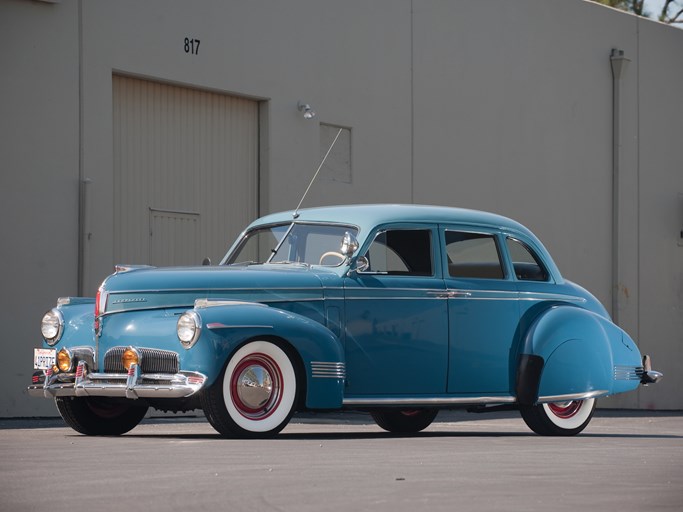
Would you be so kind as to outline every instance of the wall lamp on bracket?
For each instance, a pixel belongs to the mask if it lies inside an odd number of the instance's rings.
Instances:
[[[315,117],[316,113],[309,104],[301,103],[303,102],[299,101],[297,107],[299,111],[303,113],[304,120],[305,119],[311,119]]]

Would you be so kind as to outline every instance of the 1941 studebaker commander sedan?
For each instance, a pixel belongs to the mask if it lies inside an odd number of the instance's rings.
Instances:
[[[218,266],[183,268],[120,266],[102,284],[95,298],[62,298],[42,319],[43,348],[35,350],[32,395],[54,398],[62,418],[77,432],[92,435],[117,435],[129,431],[141,421],[149,407],[171,411],[202,409],[211,425],[225,437],[266,437],[283,430],[295,411],[368,410],[379,426],[391,432],[408,433],[425,429],[441,409],[466,408],[475,412],[517,408],[530,429],[542,435],[575,435],[584,429],[591,419],[597,398],[637,389],[662,378],[623,330],[612,323],[604,307],[588,291],[564,279],[541,242],[521,224],[494,214],[453,208],[405,205],[376,205],[317,208],[269,215],[250,224]]]

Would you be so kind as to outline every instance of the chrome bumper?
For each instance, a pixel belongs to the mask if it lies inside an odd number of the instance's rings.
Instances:
[[[650,384],[654,384],[658,382],[663,378],[663,374],[660,372],[652,370],[651,365],[651,359],[649,355],[645,355],[643,358],[643,372],[640,380],[641,384],[646,386]]]
[[[142,374],[138,365],[132,365],[128,374],[100,373],[88,373],[84,362],[80,362],[75,373],[60,373],[54,374],[48,370],[43,376],[42,383],[39,374],[34,374],[34,383],[28,387],[28,395],[48,398],[74,396],[80,397],[91,396],[118,397],[131,399],[146,398],[182,398],[190,396],[202,389],[206,381],[206,376],[200,373],[183,371],[173,374]]]
[[[654,384],[658,382],[663,378],[663,374],[660,372],[651,370],[649,371],[644,371],[640,381],[642,385]]]

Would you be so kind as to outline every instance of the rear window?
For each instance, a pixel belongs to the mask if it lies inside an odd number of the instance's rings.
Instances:
[[[513,238],[508,238],[506,242],[507,246],[515,273],[516,279],[526,281],[548,281],[549,275],[547,271],[540,261],[540,260],[528,246],[522,242]]]

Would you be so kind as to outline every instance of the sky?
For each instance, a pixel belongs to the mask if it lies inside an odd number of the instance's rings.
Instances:
[[[665,3],[665,0],[644,0],[644,11],[649,14],[649,19],[657,20]],[[674,2],[669,8],[669,12],[674,14],[683,7],[683,1],[679,0],[674,0]],[[683,23],[675,23],[670,25],[683,30]]]
[[[664,0],[645,0],[644,6],[646,11],[650,14],[652,18],[657,19],[664,3]],[[674,24],[673,26],[680,26],[680,24]],[[672,10],[674,8],[669,8]]]
[[[645,0],[644,4],[645,8],[650,14],[652,16],[656,18],[659,14],[664,3],[664,0]]]

